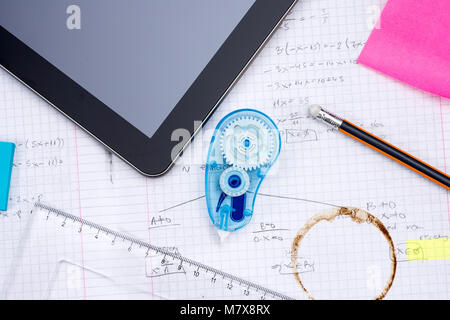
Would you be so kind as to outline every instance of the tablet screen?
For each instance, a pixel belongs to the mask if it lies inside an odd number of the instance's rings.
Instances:
[[[104,103],[146,135],[151,137],[244,16],[256,0],[134,0],[130,1],[116,0],[41,0],[37,1],[21,0],[1,0],[0,5],[0,21],[2,26]]]

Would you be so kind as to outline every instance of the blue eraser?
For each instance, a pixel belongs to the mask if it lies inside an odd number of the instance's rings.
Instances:
[[[11,176],[15,148],[15,144],[7,142],[0,142],[0,211],[6,211],[7,209]]]

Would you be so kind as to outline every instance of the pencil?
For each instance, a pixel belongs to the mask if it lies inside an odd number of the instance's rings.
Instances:
[[[426,178],[449,190],[450,188],[450,177],[446,173],[442,172],[387,142],[362,129],[355,125],[325,110],[321,107],[317,105],[312,105],[310,108],[310,113],[313,118],[321,120],[356,140],[366,145],[392,159],[412,170],[420,174]]]

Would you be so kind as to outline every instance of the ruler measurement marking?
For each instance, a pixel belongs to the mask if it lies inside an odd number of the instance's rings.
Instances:
[[[122,241],[129,241],[130,243],[129,252],[134,243],[147,249],[146,257],[148,255],[149,249],[159,254],[164,254],[163,261],[167,255],[168,256],[179,261],[181,266],[185,262],[191,266],[193,265],[197,267],[197,271],[202,269],[215,275],[220,275],[224,280],[229,279],[231,283],[235,282],[239,283],[239,286],[246,285],[244,287],[256,289],[257,292],[264,292],[264,298],[268,293],[275,298],[279,298],[283,300],[294,300],[294,299],[286,295],[247,280],[241,278],[221,270],[206,265],[202,263],[183,256],[178,253],[170,251],[162,247],[159,247],[119,232],[113,230],[98,224],[54,208],[41,203],[37,202],[35,206],[48,212],[46,220],[48,220],[50,214],[54,214],[56,217],[63,216],[64,218],[80,224],[81,226],[86,225],[98,231],[97,237],[101,230],[106,235],[113,235],[112,246],[117,238],[122,239]]]

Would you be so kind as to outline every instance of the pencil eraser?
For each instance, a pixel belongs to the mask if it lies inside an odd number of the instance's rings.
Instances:
[[[310,115],[314,118],[316,118],[322,110],[321,106],[317,105],[311,105],[309,109]]]
[[[0,211],[6,211],[7,209],[11,176],[15,148],[15,144],[7,142],[0,142]]]

